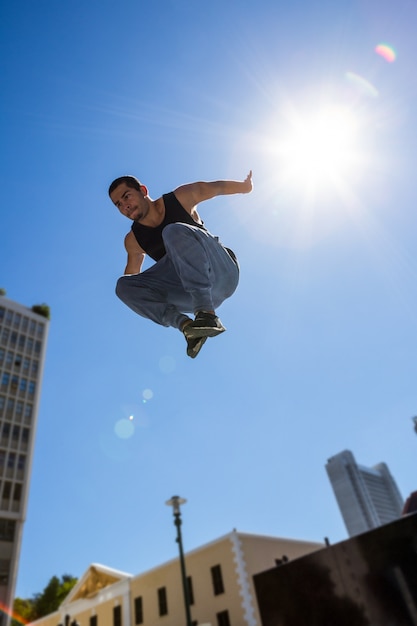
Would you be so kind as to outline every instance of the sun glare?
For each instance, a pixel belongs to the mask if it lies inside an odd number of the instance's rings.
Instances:
[[[290,181],[307,184],[314,187],[321,187],[342,181],[349,175],[355,162],[355,147],[357,136],[357,121],[350,110],[334,106],[329,106],[313,113],[309,113],[302,116],[297,115],[292,119],[288,133],[280,146],[280,154],[284,161],[285,178]]]

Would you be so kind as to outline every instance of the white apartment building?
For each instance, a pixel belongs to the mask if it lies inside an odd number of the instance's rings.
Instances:
[[[44,315],[49,311],[46,305],[35,306],[31,309],[0,295],[0,603],[7,607],[12,606],[16,581],[23,526],[26,514],[33,451],[49,321]],[[0,626],[8,625],[9,618],[3,613],[0,618]]]

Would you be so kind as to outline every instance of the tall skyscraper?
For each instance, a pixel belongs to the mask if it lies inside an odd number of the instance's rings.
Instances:
[[[26,513],[38,410],[48,329],[49,323],[47,317],[49,310],[45,305],[35,306],[30,309],[5,297],[0,294],[0,601],[2,610],[0,622],[1,626],[8,624],[7,607],[11,606],[14,596],[22,534]]]
[[[325,466],[349,535],[353,536],[372,529],[394,520],[401,516],[404,503],[397,486],[385,463],[380,463],[370,468],[358,465],[352,453],[346,450],[330,458]]]

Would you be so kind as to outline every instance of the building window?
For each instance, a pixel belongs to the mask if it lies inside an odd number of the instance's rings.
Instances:
[[[1,341],[2,339],[2,345],[7,345],[8,341],[8,340],[10,333],[9,329],[4,328],[3,331]]]
[[[191,576],[188,576],[187,578],[188,596],[188,600],[190,605],[193,605],[194,603],[194,597],[192,580]]]
[[[16,462],[16,454],[14,453],[9,453],[8,456],[7,467],[9,471],[9,474],[12,475],[13,473]]]
[[[24,419],[25,423],[29,423],[31,422],[32,414],[32,405],[28,404],[25,407],[24,415]]]
[[[12,483],[7,481],[7,482],[4,483],[3,492],[2,496],[4,500],[9,500],[10,498],[11,493]]]
[[[23,413],[23,402],[21,401],[17,401],[16,406],[16,418],[19,422],[20,421]]]
[[[143,602],[142,597],[136,597],[134,601],[135,617],[135,623],[136,625],[144,623],[143,622]]]
[[[0,559],[0,585],[8,585],[9,581],[10,560],[8,559]]]
[[[10,380],[10,376],[8,373],[4,373],[2,378],[1,385],[2,389],[7,389]]]
[[[13,447],[17,447],[19,441],[20,435],[20,427],[16,425],[14,425],[12,429],[12,442],[16,445]]]
[[[222,575],[221,566],[220,565],[216,565],[216,566],[211,567],[211,571],[213,587],[214,595],[218,595],[222,593],[224,593],[224,587]]]
[[[36,387],[35,383],[31,381],[29,381],[29,384],[28,389],[29,395],[34,395],[35,391],[35,387]]]
[[[98,626],[98,620],[96,615],[92,616],[91,616],[89,620],[89,626]]]
[[[12,542],[14,541],[15,525],[15,521],[6,519],[0,519],[0,541]]]
[[[14,409],[15,402],[14,399],[9,398],[7,402],[6,417],[11,419],[13,417]]]
[[[2,364],[4,360],[5,354],[5,350],[1,348],[0,349],[0,364]]]
[[[25,446],[28,444],[29,438],[29,429],[27,428],[23,428],[22,431],[22,443],[26,445]]]
[[[10,424],[6,422],[3,424],[1,436],[1,444],[3,445],[7,445],[10,433]]]
[[[227,610],[226,610],[216,614],[217,621],[217,625],[220,626],[230,626],[230,621],[229,614]]]
[[[167,588],[163,587],[158,589],[158,596],[159,616],[163,616],[168,614],[167,595],[166,589]]]
[[[120,605],[113,607],[113,626],[122,626],[122,610]]]
[[[14,487],[13,498],[13,500],[17,503],[21,501],[22,490],[22,486],[20,483],[16,483]]]
[[[24,475],[25,466],[26,458],[23,454],[18,456],[17,467],[17,478],[22,480]]]

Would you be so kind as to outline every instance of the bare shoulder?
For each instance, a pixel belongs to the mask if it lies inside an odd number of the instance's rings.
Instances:
[[[188,183],[180,186],[174,190],[175,196],[187,212],[192,213],[193,209],[201,202],[209,198],[210,196],[207,192],[207,183],[200,181],[198,182]]]
[[[193,209],[197,203],[195,191],[195,183],[188,183],[180,186],[174,189],[174,193],[177,199],[183,207],[187,212],[191,213]]]

